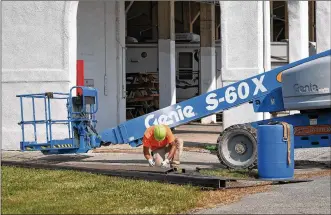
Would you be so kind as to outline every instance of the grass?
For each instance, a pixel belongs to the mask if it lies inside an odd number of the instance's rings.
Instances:
[[[240,170],[236,170],[218,169],[204,169],[200,170],[200,172],[201,174],[206,175],[222,177],[226,177],[240,179],[245,179],[256,178],[258,177],[258,173],[257,170],[244,170],[246,169]]]
[[[140,180],[133,180],[92,174],[81,172],[58,170],[29,169],[13,167],[2,167],[2,213],[5,214],[108,214],[173,214],[186,213],[198,208],[200,209],[221,204],[228,204],[239,200],[245,195],[259,192],[263,192],[267,190],[267,186],[211,191],[203,191],[196,187],[165,184]]]
[[[198,188],[187,186],[179,186],[139,180],[136,181],[132,180],[72,171],[60,171],[29,169],[9,167],[2,167],[2,210],[3,214],[33,214],[37,213],[60,214],[71,214],[75,213],[84,214],[134,214],[177,213],[191,209],[195,206],[201,193]]]
[[[206,148],[205,149],[209,150],[210,151],[217,151],[217,145],[208,145],[204,147]]]

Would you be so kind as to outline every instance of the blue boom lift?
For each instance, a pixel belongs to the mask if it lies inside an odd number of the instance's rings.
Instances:
[[[274,117],[270,119],[254,122],[236,125],[227,128],[219,135],[217,154],[220,162],[229,168],[237,169],[254,167],[257,162],[257,141],[256,132],[259,125],[277,121],[286,122],[293,125],[295,130],[295,148],[331,147],[331,99],[330,84],[331,72],[330,68],[331,50],[329,50],[318,54],[235,83],[230,85],[201,95],[125,122],[115,127],[100,132],[96,131],[96,125],[95,114],[98,109],[98,95],[96,89],[87,87],[73,87],[69,93],[49,93],[18,95],[21,102],[21,119],[22,139],[20,146],[22,151],[40,151],[45,154],[83,153],[106,144],[130,144],[133,148],[141,145],[144,132],[147,127],[157,124],[166,124],[173,128],[190,122],[234,107],[248,102],[252,104],[255,112],[267,112],[272,113],[291,110],[297,110],[301,113],[280,117]],[[50,103],[54,99],[62,99],[66,102],[68,115],[66,120],[52,120]],[[62,139],[52,139],[52,126],[59,123],[68,125],[68,138]],[[33,120],[24,122],[23,99],[32,99]],[[36,99],[42,99],[45,106],[45,120],[35,120],[35,103]],[[46,142],[40,144],[37,139],[36,124],[44,124],[46,129]],[[34,141],[27,141],[24,132],[24,127],[29,124],[34,127]],[[73,92],[77,88],[81,88],[81,95],[75,96]]]

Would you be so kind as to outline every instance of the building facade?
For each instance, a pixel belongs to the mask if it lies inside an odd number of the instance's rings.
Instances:
[[[85,79],[99,91],[99,110],[96,116],[99,130],[115,126],[127,119],[127,73],[131,73],[125,68],[132,63],[126,52],[129,51],[126,39],[130,36],[141,39],[142,32],[149,31],[158,49],[154,62],[157,67],[159,86],[159,109],[176,102],[176,78],[179,74],[176,68],[175,33],[193,33],[199,29],[196,33],[200,35],[199,94],[230,84],[236,81],[271,69],[271,39],[285,33],[271,33],[270,10],[270,2],[255,1],[211,2],[207,3],[191,2],[200,5],[199,10],[190,7],[189,17],[186,3],[182,3],[180,13],[176,2],[152,2],[150,16],[156,18],[151,20],[152,29],[137,30],[137,23],[144,22],[143,19],[134,24],[129,22],[141,6],[136,6],[145,3],[118,1],[33,1],[14,2],[2,2],[2,144],[2,150],[18,150],[21,139],[21,130],[18,124],[20,120],[20,106],[17,94],[49,92],[69,92],[70,88],[76,84],[76,59],[84,60]],[[292,1],[286,7],[288,27],[287,57],[290,62],[309,56],[309,35],[308,2]],[[329,1],[317,1],[314,7],[316,52],[330,49],[330,5]],[[255,114],[251,107],[245,105],[223,112],[223,124],[225,128],[232,124],[255,120],[268,116]],[[52,107],[55,119],[66,118],[65,105],[56,102]],[[66,128],[59,127],[53,130],[54,136],[60,138],[66,134]],[[215,38],[220,40],[219,57],[215,56]],[[203,123],[212,123],[216,121],[215,115],[202,120]],[[43,118],[42,104],[37,109],[37,117]],[[179,24],[175,21],[178,16],[190,20]],[[45,132],[43,127],[38,127],[38,133],[43,137]],[[25,103],[27,117],[32,110]],[[243,115],[241,110],[248,109],[251,113]],[[33,128],[27,128],[26,134],[33,133]],[[195,25],[193,21],[198,22],[199,26]],[[143,62],[143,58],[137,59]]]

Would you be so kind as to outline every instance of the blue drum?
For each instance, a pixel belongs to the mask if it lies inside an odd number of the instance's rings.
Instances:
[[[267,180],[273,180],[292,179],[294,175],[294,141],[293,126],[288,124],[288,132],[287,132],[290,142],[284,136],[284,129],[283,125],[279,124],[273,125],[262,125],[258,127],[258,170],[259,178]]]

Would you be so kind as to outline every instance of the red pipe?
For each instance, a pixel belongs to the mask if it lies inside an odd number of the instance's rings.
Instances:
[[[77,69],[76,82],[76,86],[84,86],[84,60],[77,60]],[[82,90],[83,89],[77,88],[77,92],[76,90],[77,96],[79,95],[82,95]]]

